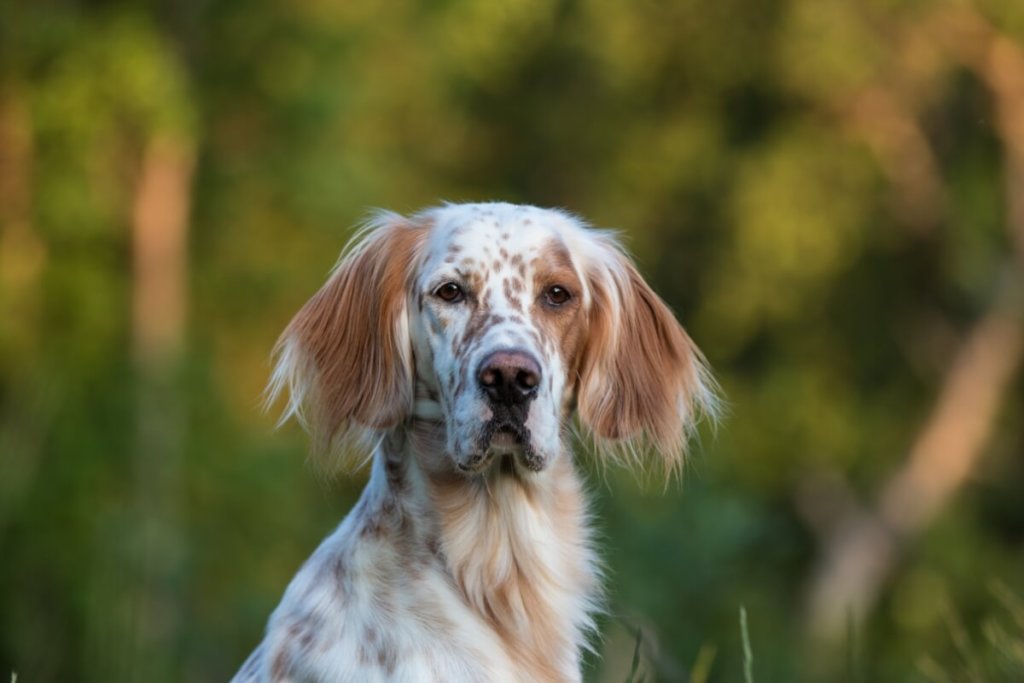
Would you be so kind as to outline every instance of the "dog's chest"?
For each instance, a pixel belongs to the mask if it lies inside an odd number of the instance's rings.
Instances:
[[[297,680],[415,681],[530,680],[534,678],[512,654],[495,629],[466,605],[452,579],[437,567],[418,567],[400,561],[401,544],[391,543],[387,537],[357,542],[359,532],[329,537],[294,580],[272,620],[271,632],[279,638],[270,648]]]

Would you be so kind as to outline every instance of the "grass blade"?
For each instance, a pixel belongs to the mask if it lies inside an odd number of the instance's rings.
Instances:
[[[745,607],[741,605],[740,610],[740,621],[741,633],[744,655],[744,675],[745,683],[754,683],[753,672],[753,656],[748,629],[747,618]]]

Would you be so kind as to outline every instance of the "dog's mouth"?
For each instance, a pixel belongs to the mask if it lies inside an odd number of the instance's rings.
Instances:
[[[529,447],[530,439],[530,432],[522,423],[511,420],[492,420],[485,426],[481,440],[481,444],[487,452],[497,455],[515,455]]]
[[[496,417],[484,425],[479,442],[478,451],[469,457],[466,462],[459,464],[459,469],[468,474],[481,473],[490,467],[496,460],[500,462],[502,472],[513,471],[517,464],[526,469],[535,472],[543,470],[544,460],[534,449],[530,431],[522,422],[512,419]]]

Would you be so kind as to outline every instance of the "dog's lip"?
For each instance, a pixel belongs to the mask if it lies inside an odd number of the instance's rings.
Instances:
[[[480,474],[495,466],[496,461],[500,463],[502,471],[528,472],[539,472],[545,468],[547,459],[537,453],[532,445],[530,434],[526,426],[513,421],[502,420],[490,422],[484,429],[477,444],[477,449],[459,460],[457,466],[461,473],[471,475]]]
[[[487,469],[490,465],[493,457],[485,452],[480,454],[475,454],[468,459],[468,462],[460,462],[456,465],[460,471],[465,474],[477,474]]]
[[[518,448],[522,449],[523,441],[522,435],[508,426],[502,426],[495,430],[491,436],[488,446],[489,449],[494,449],[509,450]]]
[[[489,469],[496,460],[522,459],[529,449],[527,442],[528,437],[523,427],[509,422],[502,422],[490,425],[484,437],[479,444],[479,449],[458,462],[457,466],[460,471],[466,474],[479,474]]]

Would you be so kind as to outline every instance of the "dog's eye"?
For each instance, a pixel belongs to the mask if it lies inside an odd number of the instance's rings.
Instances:
[[[545,298],[548,304],[555,306],[560,306],[566,303],[572,296],[570,292],[565,288],[559,285],[554,285],[545,292]]]
[[[447,282],[438,287],[434,292],[434,295],[446,302],[451,303],[456,303],[462,301],[465,297],[463,290],[459,285],[453,282]]]

